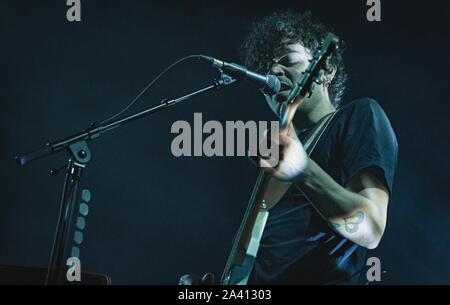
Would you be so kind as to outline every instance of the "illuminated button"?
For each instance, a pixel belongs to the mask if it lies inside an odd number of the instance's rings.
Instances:
[[[83,240],[83,236],[82,232],[78,231],[75,231],[74,236],[74,240],[77,244],[81,244]]]
[[[86,222],[84,218],[82,217],[78,217],[77,220],[76,225],[78,229],[83,230],[85,228],[86,224]]]
[[[91,198],[91,194],[89,190],[87,189],[83,189],[81,192],[81,199],[86,202],[90,202]]]
[[[72,246],[71,253],[71,257],[75,257],[79,258],[80,253],[80,249],[78,247],[74,246],[73,248]]]
[[[81,203],[79,207],[79,211],[83,216],[87,216],[89,212],[89,208],[87,204],[85,203]]]

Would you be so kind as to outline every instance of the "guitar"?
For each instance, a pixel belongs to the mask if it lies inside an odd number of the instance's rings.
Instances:
[[[243,285],[247,284],[259,247],[259,245],[269,213],[269,209],[274,205],[268,206],[265,199],[272,179],[275,179],[261,170],[259,174],[242,221],[235,238],[225,267],[221,279],[221,285]],[[340,38],[329,32],[322,47],[311,60],[307,70],[303,72],[303,76],[299,82],[295,84],[288,98],[288,102],[284,103],[280,123],[280,130],[286,129],[290,124],[300,103],[305,96],[311,96],[317,79],[320,75],[322,69],[327,70],[330,66],[329,61],[332,54],[337,47]],[[305,149],[308,153],[308,148],[312,147],[314,141],[311,136],[304,144]],[[324,130],[326,127],[325,122],[320,126],[315,128]],[[330,118],[324,121],[330,122]]]

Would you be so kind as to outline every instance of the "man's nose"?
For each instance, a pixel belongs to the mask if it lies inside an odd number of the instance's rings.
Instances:
[[[276,76],[284,76],[284,74],[285,74],[283,69],[280,64],[276,63],[272,65],[270,69],[270,74],[272,74]]]

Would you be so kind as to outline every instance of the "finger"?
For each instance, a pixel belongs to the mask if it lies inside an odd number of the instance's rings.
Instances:
[[[289,177],[284,173],[280,170],[281,168],[285,167],[286,162],[282,160],[279,163],[278,167],[271,172],[271,175],[277,179],[283,181],[290,181]]]
[[[301,142],[300,141],[296,135],[297,134],[286,134],[284,135],[280,135],[279,139],[278,140],[281,146],[282,145],[292,143],[293,139],[295,141]]]
[[[280,149],[278,148],[280,144],[278,135],[271,137],[273,136],[263,138],[259,143],[259,144],[256,148],[251,151],[253,155],[257,155],[266,159],[267,159],[267,155],[274,149]]]
[[[250,159],[254,165],[264,169],[266,173],[270,173],[277,168],[279,162],[280,161],[273,158],[265,159],[264,159],[258,156],[254,156],[256,157],[251,157]]]
[[[281,146],[285,146],[291,143],[292,139],[290,136],[286,135],[280,135],[279,139],[278,142],[279,140],[279,145]]]
[[[276,135],[272,135],[266,136],[260,139],[260,140],[258,143],[258,148],[264,147],[268,148],[279,145],[278,144],[278,134]]]
[[[280,126],[279,133],[281,135],[288,134],[289,132],[289,127],[290,129],[289,125],[287,126]]]
[[[296,135],[296,132],[293,124],[292,121],[289,125],[289,130],[288,134],[292,134]]]
[[[248,150],[247,152],[247,156],[251,161],[255,163],[257,158],[260,158],[266,160],[270,160],[271,157],[270,152],[268,155],[264,154],[262,154],[258,148],[256,152]]]

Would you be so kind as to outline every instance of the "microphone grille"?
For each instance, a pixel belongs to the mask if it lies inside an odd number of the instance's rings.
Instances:
[[[281,87],[281,84],[278,78],[275,76],[271,74],[268,74],[267,76],[267,80],[266,84],[263,89],[264,94],[273,95],[279,92]]]

